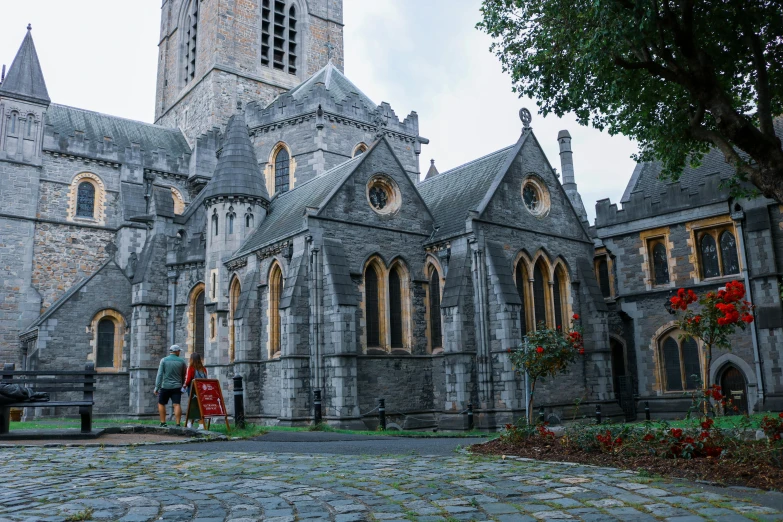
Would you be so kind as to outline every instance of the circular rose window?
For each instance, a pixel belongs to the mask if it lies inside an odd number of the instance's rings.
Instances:
[[[396,183],[390,177],[383,175],[375,175],[369,181],[367,187],[367,199],[371,207],[376,213],[384,215],[394,213],[399,209],[401,202],[401,197],[399,189]]]
[[[524,182],[522,186],[522,197],[525,206],[530,213],[536,216],[543,216],[549,211],[549,194],[544,183],[536,177],[530,176]]]

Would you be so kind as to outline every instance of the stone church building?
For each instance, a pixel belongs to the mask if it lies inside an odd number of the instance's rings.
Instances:
[[[764,304],[767,321],[726,361],[741,372],[750,409],[783,390],[778,359],[781,337],[779,278],[783,270],[781,210],[770,202],[736,210],[715,186],[700,187],[699,174],[679,199],[656,198],[654,166],[639,166],[622,210],[599,201],[596,226],[590,227],[576,184],[569,133],[559,133],[561,179],[543,152],[526,110],[519,111],[524,127],[510,145],[446,172],[419,172],[422,138],[415,111],[401,119],[388,103],[376,104],[343,74],[342,0],[261,0],[255,1],[163,0],[155,125],[51,103],[29,29],[0,89],[0,361],[31,369],[78,369],[93,360],[98,372],[96,414],[144,416],[156,413],[152,390],[158,363],[171,343],[204,355],[211,376],[219,378],[229,398],[234,374],[243,376],[246,414],[265,423],[306,424],[313,418],[313,390],[323,393],[325,420],[334,425],[360,428],[377,426],[376,400],[384,397],[391,420],[406,428],[465,429],[467,404],[472,404],[480,427],[494,429],[525,414],[525,381],[511,366],[506,351],[519,348],[537,323],[567,327],[573,313],[582,315],[586,353],[567,374],[545,383],[535,396],[553,421],[574,415],[577,400],[590,411],[599,403],[609,415],[631,412],[633,396],[659,400],[661,413],[679,411],[689,380],[673,386],[675,350],[681,365],[700,364],[673,334],[662,297],[676,285],[715,286],[744,274]],[[699,271],[685,250],[702,241],[697,220],[714,228],[717,243],[730,227],[738,254],[717,262],[720,275],[687,279]],[[655,241],[666,243],[670,280],[660,284],[654,276]],[[753,369],[756,354],[766,360],[761,378]]]

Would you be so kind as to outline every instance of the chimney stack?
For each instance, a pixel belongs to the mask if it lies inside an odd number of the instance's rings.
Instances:
[[[568,185],[576,185],[573,164],[573,154],[571,148],[571,138],[570,133],[566,130],[561,130],[558,134],[557,138],[559,143],[562,175],[562,183],[564,187]]]

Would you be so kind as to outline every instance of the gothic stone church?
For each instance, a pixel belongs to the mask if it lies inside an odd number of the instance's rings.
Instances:
[[[607,414],[618,413],[618,378],[629,374],[631,385],[646,395],[665,397],[671,391],[648,387],[639,378],[656,361],[623,304],[624,282],[613,226],[601,210],[601,227],[591,229],[575,182],[569,134],[559,133],[562,181],[542,151],[526,111],[521,112],[524,128],[512,144],[447,172],[419,172],[422,138],[415,111],[401,119],[387,103],[375,104],[343,74],[342,2],[338,0],[259,0],[238,5],[210,0],[163,0],[155,125],[51,103],[29,29],[0,87],[0,361],[31,369],[78,369],[93,360],[98,370],[97,414],[143,416],[155,413],[153,389],[158,362],[171,343],[204,355],[210,374],[220,379],[227,397],[235,374],[244,376],[246,414],[265,423],[303,424],[312,420],[313,390],[323,393],[325,420],[334,425],[360,428],[377,426],[376,399],[384,397],[391,420],[406,428],[465,429],[467,404],[473,404],[480,427],[495,428],[524,414],[525,383],[508,361],[507,350],[521,347],[525,336],[539,322],[561,326],[576,312],[583,317],[586,353],[568,374],[546,383],[536,399],[557,420],[579,399],[589,408],[600,402]]]

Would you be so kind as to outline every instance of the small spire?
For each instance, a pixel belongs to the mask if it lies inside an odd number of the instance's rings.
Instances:
[[[27,30],[29,33],[32,29],[32,26],[29,22],[27,26]]]
[[[435,166],[435,160],[431,158],[431,165],[425,177],[425,180],[429,179],[440,174],[438,170]]]

